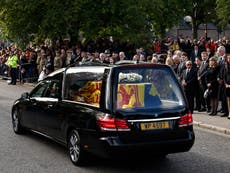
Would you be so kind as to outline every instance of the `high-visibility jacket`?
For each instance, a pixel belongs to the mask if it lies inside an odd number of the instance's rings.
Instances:
[[[18,58],[16,55],[12,55],[14,56],[9,57],[7,61],[7,65],[8,64],[10,68],[17,68]]]

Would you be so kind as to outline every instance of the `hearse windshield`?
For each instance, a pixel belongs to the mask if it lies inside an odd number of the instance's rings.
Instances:
[[[132,108],[141,109],[167,109],[184,106],[185,102],[182,92],[176,78],[171,69],[167,67],[162,66],[158,67],[156,66],[151,68],[147,67],[142,67],[127,69],[121,69],[119,72],[117,77],[118,81],[116,88],[115,95],[116,101],[115,101],[117,109],[134,109]]]

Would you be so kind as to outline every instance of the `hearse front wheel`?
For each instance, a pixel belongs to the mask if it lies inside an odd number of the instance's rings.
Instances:
[[[24,130],[24,129],[21,125],[19,117],[19,113],[17,109],[14,109],[12,113],[12,121],[13,131],[17,134],[22,134]]]

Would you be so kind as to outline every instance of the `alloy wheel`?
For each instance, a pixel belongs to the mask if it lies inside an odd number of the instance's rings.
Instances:
[[[82,153],[80,145],[80,137],[77,131],[78,130],[72,130],[69,136],[68,140],[68,144],[69,156],[73,164],[78,165],[82,162]]]
[[[18,111],[15,109],[12,114],[12,121],[13,129],[16,134],[21,134],[23,130],[22,125],[21,127],[18,115]]]

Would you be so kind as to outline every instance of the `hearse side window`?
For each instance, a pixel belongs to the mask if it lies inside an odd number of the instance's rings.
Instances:
[[[57,81],[53,81],[49,84],[51,85],[47,88],[45,95],[45,97],[55,98],[59,98],[60,96],[60,89],[59,82]]]
[[[55,98],[59,98],[61,93],[60,86],[58,81],[46,81],[41,83],[36,87],[36,89],[29,95],[32,97],[44,97]]]
[[[100,98],[102,81],[102,75],[96,76],[95,73],[83,72],[79,73],[77,73],[67,74],[65,83],[66,85],[64,93],[64,99],[76,102],[84,103],[99,107]]]
[[[47,82],[43,82],[38,85],[34,91],[33,89],[33,92],[29,95],[32,97],[43,97],[49,85],[49,82],[45,81]]]

